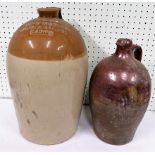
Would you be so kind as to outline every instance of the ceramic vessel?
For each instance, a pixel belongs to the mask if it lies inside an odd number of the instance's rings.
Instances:
[[[38,9],[39,17],[29,21],[21,26],[14,34],[10,42],[8,50],[7,59],[8,76],[12,94],[15,103],[15,107],[21,133],[26,139],[32,142],[40,144],[55,144],[63,142],[70,138],[76,131],[80,115],[83,98],[83,95],[86,82],[88,64],[86,48],[83,39],[77,30],[67,22],[62,19],[60,8],[50,7],[52,8],[42,8]]]
[[[143,64],[141,63],[142,51],[141,47],[137,45],[133,45],[131,39],[118,39],[116,52],[111,56],[104,59],[98,64],[93,72],[90,82],[90,101],[93,124],[96,135],[102,140],[108,143],[118,145],[126,144],[133,139],[136,130],[143,117],[148,105],[150,97],[151,85],[150,77],[148,72]]]

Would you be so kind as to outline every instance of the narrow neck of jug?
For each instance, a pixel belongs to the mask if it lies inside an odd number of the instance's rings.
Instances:
[[[115,54],[117,57],[125,59],[126,58],[130,58],[128,57],[133,56],[132,47],[132,41],[129,39],[119,38],[121,39],[118,39],[116,43],[117,47]]]
[[[62,19],[61,10],[61,8],[53,7],[49,7],[45,8],[39,8],[38,11],[39,17],[53,18],[57,18]]]

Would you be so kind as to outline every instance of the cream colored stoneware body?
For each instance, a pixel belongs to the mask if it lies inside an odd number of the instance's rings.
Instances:
[[[76,131],[80,115],[81,108],[83,99],[84,87],[86,83],[87,73],[88,64],[87,55],[82,57],[71,60],[53,61],[46,61],[34,60],[26,59],[14,56],[8,52],[7,59],[8,75],[10,83],[12,95],[14,96],[15,102],[15,106],[17,117],[19,122],[20,130],[23,136],[28,140],[36,143],[43,144],[55,144],[63,142],[71,137]]]

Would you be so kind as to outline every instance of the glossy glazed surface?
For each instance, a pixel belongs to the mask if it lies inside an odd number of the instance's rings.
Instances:
[[[151,90],[151,83],[149,74],[144,65],[140,62],[141,58],[141,48],[138,46],[132,45],[132,41],[128,39],[119,39],[117,42],[117,47],[116,51],[114,55],[104,59],[97,65],[92,75],[90,83],[90,95],[91,109],[94,128],[95,132],[99,138],[108,143],[113,144],[119,145],[127,143],[131,141],[140,122],[147,108],[149,102]],[[140,59],[136,61],[135,57],[138,59]]]
[[[39,14],[39,17],[28,22],[22,25],[14,34],[11,40],[9,45],[8,52],[12,54],[13,55],[24,58],[36,60],[57,60],[72,59],[80,57],[85,55],[86,53],[86,48],[83,40],[81,36],[77,30],[71,25],[62,19],[61,15],[60,10],[59,8],[42,8],[38,10]]]

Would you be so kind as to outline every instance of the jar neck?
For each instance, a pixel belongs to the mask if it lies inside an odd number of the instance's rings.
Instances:
[[[116,56],[120,58],[125,59],[133,56],[133,52],[132,52],[131,48],[122,49],[118,47],[117,48],[115,53],[115,57]]]
[[[57,18],[62,19],[61,10],[61,8],[53,7],[49,7],[45,8],[39,8],[38,11],[39,17],[52,18]]]
[[[117,55],[117,57],[125,59],[130,57],[133,56],[132,47],[132,41],[129,39],[125,38],[121,38],[119,39],[118,39],[116,43],[117,47],[115,54],[116,57]]]

